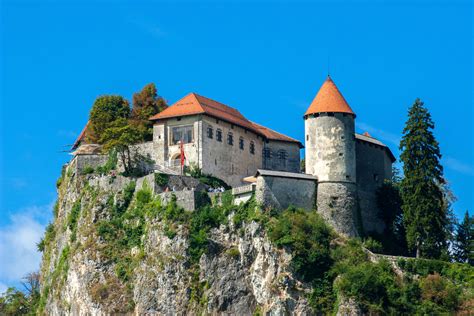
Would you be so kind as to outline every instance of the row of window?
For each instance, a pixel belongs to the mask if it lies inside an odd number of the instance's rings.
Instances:
[[[234,142],[233,134],[232,132],[228,132],[227,137],[227,144],[233,146]],[[214,131],[212,126],[208,126],[207,131],[207,137],[211,139],[213,139],[214,133]],[[217,128],[216,133],[216,139],[218,142],[222,142],[222,130]],[[251,154],[255,154],[255,145],[253,141],[250,141],[250,143],[249,150]],[[243,137],[239,137],[239,148],[244,151],[244,141]]]
[[[277,158],[281,160],[286,160],[288,156],[288,153],[284,150],[279,150],[277,153]],[[269,149],[271,148],[264,148],[262,152],[263,159],[264,158],[271,159],[272,157],[272,151]]]

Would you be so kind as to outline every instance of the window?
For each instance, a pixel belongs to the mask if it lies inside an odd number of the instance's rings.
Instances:
[[[307,135],[306,138],[307,142],[309,139],[309,135]]]
[[[255,145],[253,141],[251,141],[250,144],[250,152],[251,154],[255,154]]]
[[[218,142],[222,142],[222,131],[221,129],[217,129],[216,132],[216,139]]]
[[[208,138],[212,139],[213,137],[213,128],[212,126],[208,126],[207,130],[207,134]]]
[[[378,182],[379,180],[379,175],[378,174],[374,174],[373,177],[374,177],[374,181]]]
[[[184,126],[172,127],[172,134],[171,139],[172,145],[174,145],[179,144],[182,140],[183,142],[184,143],[191,143],[193,140],[193,126],[191,125],[187,125],[189,126]]]
[[[268,148],[264,148],[262,151],[263,158],[271,158],[271,150]]]
[[[239,139],[239,147],[242,151],[244,148],[244,140],[241,136]]]
[[[227,143],[232,146],[233,144],[233,134],[230,132],[229,131],[227,138]]]
[[[279,150],[278,153],[278,157],[282,166],[285,167],[286,167],[287,152],[284,150]]]
[[[278,158],[284,160],[288,159],[287,158],[287,152],[284,150],[280,150],[278,153]]]

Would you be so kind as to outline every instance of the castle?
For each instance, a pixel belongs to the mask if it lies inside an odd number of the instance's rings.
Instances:
[[[184,153],[186,165],[195,164],[205,173],[218,177],[233,187],[236,195],[245,191],[237,188],[248,182],[254,183],[257,198],[264,206],[281,208],[293,205],[309,209],[316,208],[337,231],[349,236],[361,235],[361,229],[366,232],[382,232],[384,227],[377,213],[376,190],[386,179],[390,179],[394,156],[386,145],[366,133],[362,135],[355,133],[355,114],[329,76],[304,114],[305,130],[305,173],[300,172],[300,151],[303,147],[302,142],[248,120],[236,109],[194,93],[189,94],[150,119],[154,122],[153,141],[137,145],[155,161],[155,170],[175,174],[179,170]],[[73,146],[78,156],[84,137],[84,130]]]

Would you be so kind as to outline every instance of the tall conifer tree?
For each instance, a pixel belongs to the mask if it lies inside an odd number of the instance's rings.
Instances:
[[[454,258],[459,262],[467,262],[472,265],[474,265],[474,217],[469,216],[469,213],[466,211],[465,215],[463,220],[457,227],[454,246]]]
[[[402,208],[404,215],[404,223],[406,230],[408,246],[416,251],[416,257],[438,258],[447,251],[447,244],[449,221],[443,191],[444,180],[443,175],[443,169],[439,161],[441,157],[439,145],[433,134],[434,125],[429,112],[420,99],[416,99],[409,111],[400,146],[404,177],[401,184]]]

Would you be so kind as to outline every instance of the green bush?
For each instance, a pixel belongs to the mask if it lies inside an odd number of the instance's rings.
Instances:
[[[97,173],[104,175],[108,174],[111,171],[116,169],[118,161],[117,151],[115,149],[111,149],[108,153],[108,158],[106,162],[103,166],[98,166],[96,169]]]
[[[429,302],[429,304],[424,303],[424,309],[430,309],[433,307],[433,303],[438,306],[433,311],[443,310],[444,312],[455,311],[459,304],[460,289],[459,289],[451,282],[437,273],[426,276],[420,281],[421,293],[422,297],[425,302]]]
[[[154,173],[154,179],[157,186],[163,187],[168,184],[169,179],[169,175],[161,173]]]
[[[71,231],[71,241],[75,242],[76,238],[77,224],[80,214],[81,210],[81,202],[82,201],[78,200],[73,205],[69,214],[67,218],[67,225],[68,227]]]
[[[363,241],[363,246],[369,250],[375,253],[383,253],[383,248],[381,243],[374,239],[370,237]]]
[[[89,166],[87,166],[82,170],[82,174],[85,175],[91,174],[95,172],[93,171],[95,171],[93,167]]]
[[[328,271],[332,264],[332,260],[330,254],[330,243],[333,237],[332,230],[316,212],[307,212],[303,210],[294,208],[289,208],[276,217],[271,219],[268,226],[268,231],[270,239],[274,242],[276,246],[288,248],[291,252],[293,257],[291,263],[291,265],[296,274],[306,281],[311,281],[322,276]]]

